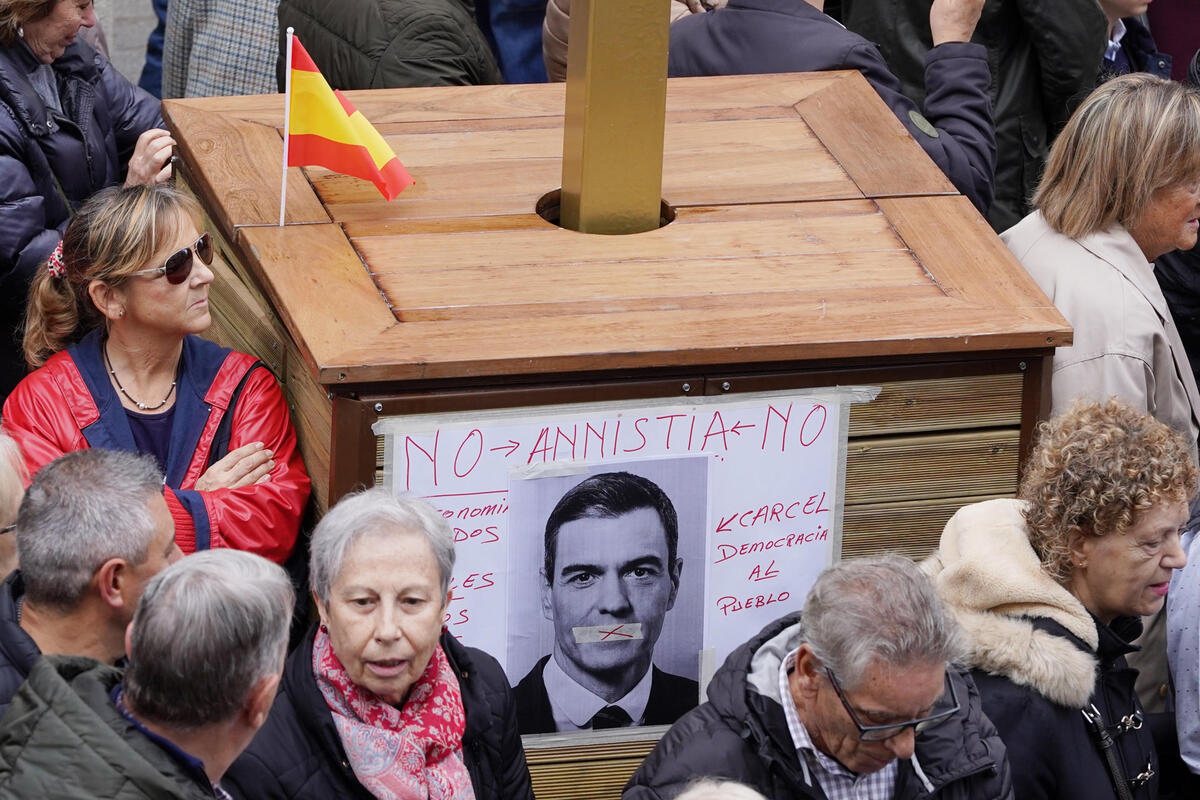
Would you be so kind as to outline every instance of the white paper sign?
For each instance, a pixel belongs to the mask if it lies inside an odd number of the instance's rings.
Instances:
[[[848,403],[873,399],[877,389],[863,388],[696,398],[595,403],[386,418],[374,430],[386,436],[385,470],[393,490],[427,497],[455,529],[457,561],[446,625],[458,638],[497,657],[515,686],[557,646],[602,670],[624,658],[652,652],[654,666],[672,675],[698,681],[703,650],[715,665],[769,622],[800,607],[815,576],[838,557]],[[677,530],[674,548],[663,544],[667,525],[661,509],[576,515],[555,531],[555,555],[545,557],[547,521],[558,506],[569,507],[587,489],[624,497],[629,491],[667,499]]]

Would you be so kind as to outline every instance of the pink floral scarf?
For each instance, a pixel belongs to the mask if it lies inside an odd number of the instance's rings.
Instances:
[[[313,670],[317,682],[331,712],[342,743],[357,779],[379,800],[474,800],[471,780],[462,755],[465,715],[458,681],[441,647],[436,647],[426,670],[413,685],[403,708],[394,707],[366,689],[353,684],[338,658],[323,627],[317,632],[313,647]]]

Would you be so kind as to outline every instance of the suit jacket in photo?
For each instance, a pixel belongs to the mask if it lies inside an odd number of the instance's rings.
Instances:
[[[695,707],[698,701],[699,687],[696,681],[668,673],[652,666],[651,688],[644,716],[644,725],[670,725],[685,713]],[[518,684],[514,691],[517,709],[518,728],[521,735],[557,732],[550,702],[543,679],[543,671],[552,655],[548,654],[542,658]]]

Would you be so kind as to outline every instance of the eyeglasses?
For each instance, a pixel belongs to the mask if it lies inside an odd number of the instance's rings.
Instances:
[[[943,709],[927,716],[896,723],[881,725],[864,725],[849,702],[831,670],[826,667],[825,672],[843,706],[858,730],[860,741],[883,741],[894,737],[911,728],[917,733],[940,724],[958,712],[960,708],[953,682],[947,672],[944,678],[944,682],[947,688],[937,705],[943,706]],[[947,693],[950,707],[945,707]]]
[[[133,272],[131,275],[164,275],[172,285],[182,284],[189,277],[193,264],[193,252],[203,264],[208,265],[212,264],[213,254],[212,237],[206,232],[191,246],[183,248],[169,256],[162,266]]]
[[[16,527],[17,527],[15,523],[7,526],[0,527],[0,535],[6,534],[15,531]]]

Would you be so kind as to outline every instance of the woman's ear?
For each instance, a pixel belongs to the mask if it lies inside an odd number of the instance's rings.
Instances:
[[[125,316],[126,299],[124,290],[113,286],[99,279],[94,279],[87,285],[87,292],[93,304],[100,313],[111,323]]]
[[[1071,563],[1074,568],[1086,567],[1096,539],[1089,531],[1079,527],[1071,527],[1067,537],[1067,544],[1071,559]]]

